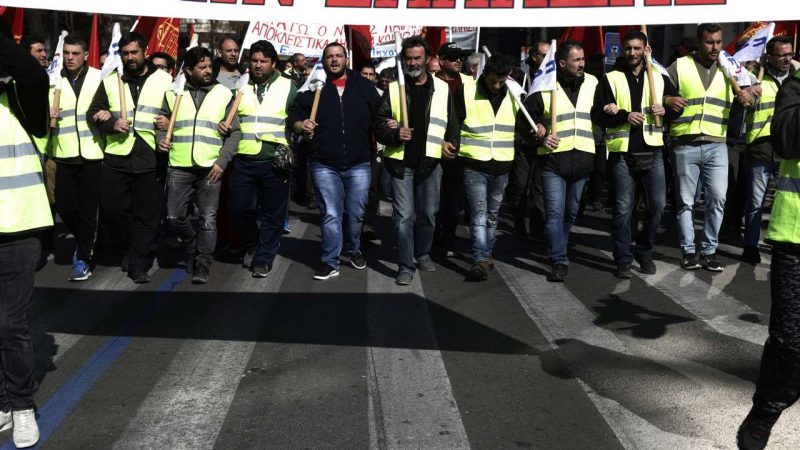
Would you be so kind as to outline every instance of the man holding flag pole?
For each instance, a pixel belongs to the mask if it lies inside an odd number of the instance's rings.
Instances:
[[[87,115],[94,118],[107,140],[102,177],[101,210],[116,242],[120,242],[124,253],[122,268],[135,283],[146,283],[150,281],[148,273],[151,262],[149,255],[154,244],[161,215],[161,200],[159,184],[156,178],[156,145],[155,126],[156,116],[160,113],[165,94],[172,84],[172,77],[144,60],[147,48],[144,37],[137,33],[119,34],[119,26],[115,25],[110,52],[103,69],[105,76],[102,87],[98,89]]]
[[[597,78],[584,72],[585,61],[583,48],[577,41],[567,40],[557,48],[554,40],[534,80],[533,93],[526,102],[526,108],[537,125],[537,129],[533,130],[526,120],[517,120],[517,139],[526,145],[537,145],[544,193],[545,231],[548,242],[548,258],[553,266],[547,281],[560,282],[564,280],[568,272],[567,244],[570,231],[577,215],[584,187],[594,166],[595,143],[590,110],[599,102],[596,98]]]

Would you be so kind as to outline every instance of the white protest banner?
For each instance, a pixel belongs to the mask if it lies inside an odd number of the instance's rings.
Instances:
[[[301,53],[310,58],[316,58],[321,57],[322,51],[329,42],[338,42],[347,47],[347,42],[344,32],[344,25],[332,26],[316,23],[277,22],[269,21],[250,21],[243,43],[242,48],[249,48],[255,41],[266,40],[272,43],[279,55],[287,56],[296,53]]]
[[[256,17],[268,17],[273,20],[303,22],[313,17],[315,22],[338,25],[350,23],[391,23],[399,25],[508,27],[546,26],[551,27],[612,25],[646,23],[653,25],[659,24],[713,22],[787,21],[800,19],[800,11],[795,0],[764,0],[755,9],[752,0],[508,0],[488,2],[484,0],[219,0],[144,0],[130,1],[86,0],[67,2],[60,0],[4,0],[6,6],[109,14],[144,15],[164,17],[249,21]]]
[[[449,41],[456,43],[458,47],[465,50],[476,49],[478,44],[478,27],[452,27],[449,29],[448,40]]]

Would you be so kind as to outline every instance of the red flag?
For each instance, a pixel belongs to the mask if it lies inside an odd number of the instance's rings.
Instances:
[[[446,27],[423,27],[421,33],[422,36],[428,41],[433,51],[434,56],[438,53],[438,49],[447,41],[446,32]]]
[[[88,55],[87,64],[92,67],[100,69],[100,56],[98,38],[98,15],[95,13],[92,18],[91,34],[90,34],[88,46]]]
[[[10,26],[14,38],[17,43],[21,41],[23,29],[23,18],[24,8],[0,6],[0,13]]]
[[[364,65],[371,61],[372,36],[370,30],[370,26],[366,25],[345,25],[345,34],[347,38],[350,50],[352,51],[352,67],[358,71]]]
[[[177,58],[178,40],[180,19],[174,18],[151,17],[139,16],[135,31],[143,35],[148,42],[148,55],[158,52],[164,52],[170,55],[174,58]]]
[[[725,47],[725,51],[732,55],[736,52],[736,48],[747,41],[756,33],[767,26],[769,22],[753,22],[744,32],[739,35]],[[773,36],[785,36],[792,37],[797,34],[797,22],[791,21],[785,21],[781,22],[775,22],[775,28],[773,32]]]
[[[602,27],[567,27],[558,40],[558,45],[569,39],[581,42],[584,50],[585,56],[588,57],[594,54],[604,54],[605,49],[604,44],[604,37]]]

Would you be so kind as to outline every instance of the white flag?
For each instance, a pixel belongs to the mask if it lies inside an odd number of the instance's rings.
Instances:
[[[555,56],[556,48],[556,40],[552,40],[550,47],[538,70],[535,74],[529,90],[529,95],[536,92],[547,91],[554,91],[557,85],[556,66]]]
[[[650,61],[652,66],[657,72],[671,80],[671,78],[666,68],[654,58],[652,57],[651,56]]]
[[[56,49],[51,62],[47,70],[51,86],[59,86],[61,79],[61,73],[63,69],[63,54],[64,38],[68,35],[68,31],[62,31],[61,35],[59,36]]]
[[[728,78],[734,78],[737,80],[740,87],[748,86],[752,85],[750,74],[736,59],[723,50],[718,54],[718,63]]]
[[[101,77],[105,78],[115,70],[122,74],[124,65],[121,58],[119,46],[119,41],[121,38],[121,32],[119,23],[114,23],[112,31],[112,39],[108,49],[108,54],[101,71]]]
[[[250,77],[249,73],[249,69],[245,71],[245,72],[237,81],[234,87],[234,90],[237,90],[243,92],[248,88],[249,81]]]
[[[322,59],[319,59],[312,69],[312,72],[301,87],[297,92],[314,91],[320,89],[324,86],[326,82],[327,76],[324,70]]]
[[[766,44],[772,37],[775,26],[775,22],[771,22],[766,26],[751,36],[749,40],[734,54],[733,58],[740,63],[744,63],[748,61],[759,61],[766,48]]]

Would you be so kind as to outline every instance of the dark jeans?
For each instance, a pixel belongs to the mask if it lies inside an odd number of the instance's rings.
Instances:
[[[28,316],[34,285],[34,277],[41,246],[38,233],[14,236],[0,236],[0,368],[0,411],[31,409],[34,405],[33,398],[37,385],[33,375],[34,358],[30,334]]]
[[[207,178],[210,168],[179,168],[169,167],[167,173],[167,220],[181,240],[186,246],[189,254],[195,254],[194,261],[195,266],[201,265],[209,269],[213,260],[212,256],[216,245],[217,231],[216,223],[221,181],[209,182]],[[189,203],[194,199],[199,223],[198,231],[195,231],[187,215]]]
[[[607,166],[606,153],[606,146],[604,144],[595,146],[594,161],[594,168],[588,182],[588,200],[593,203],[601,200],[603,185],[606,178]]]
[[[104,217],[104,223],[110,226],[109,232],[116,245],[126,251],[130,250],[130,267],[146,270],[152,265],[149,255],[155,242],[161,215],[161,187],[157,180],[155,171],[140,173],[124,172],[104,166],[102,171],[101,212]]]
[[[795,403],[800,395],[800,250],[776,244],[772,251],[770,284],[771,288],[771,311],[769,329],[769,337],[766,342],[762,357],[760,375],[756,385],[756,391],[753,397],[754,411],[761,416],[772,416],[778,414]]]
[[[429,258],[430,251],[432,246],[435,228],[435,219],[439,206],[442,171],[441,165],[437,165],[433,170],[422,172],[406,167],[402,178],[392,177],[392,182],[394,197],[394,207],[393,220],[398,256],[399,271],[415,273],[414,258],[418,260]]]
[[[612,235],[614,242],[614,259],[617,264],[632,264],[633,256],[630,249],[632,216],[636,207],[636,186],[639,182],[643,185],[647,201],[647,211],[643,225],[642,231],[638,233],[636,253],[642,255],[649,255],[653,250],[657,229],[666,203],[666,192],[665,175],[662,156],[660,151],[654,155],[653,166],[648,170],[633,171],[625,153],[612,152],[608,158],[615,190],[615,195],[612,222]]]
[[[247,252],[253,253],[253,265],[271,266],[278,252],[282,236],[284,220],[288,211],[288,200],[290,188],[288,180],[275,172],[271,162],[261,162],[249,161],[237,156],[233,163],[234,174],[230,182],[228,203],[235,223]]]
[[[745,154],[746,146],[743,142],[735,145],[727,144],[728,162],[728,183],[726,193],[726,199],[724,207],[724,213],[721,228],[727,232],[738,236],[741,229],[743,222],[747,191],[747,184],[748,180],[747,169],[747,164]]]
[[[439,209],[436,220],[436,226],[437,230],[436,235],[437,245],[444,250],[455,250],[456,234],[459,219],[459,215],[465,204],[465,196],[463,180],[463,168],[460,161],[442,159],[441,164],[442,170],[440,190],[440,198]]]
[[[567,251],[568,240],[571,229],[575,222],[579,208],[582,194],[589,175],[566,177],[557,174],[549,170],[543,170],[542,174],[545,214],[545,228],[548,244],[548,258],[552,264],[561,263],[568,264]]]
[[[509,177],[509,182],[507,190],[507,201],[512,209],[515,223],[515,227],[523,225],[526,218],[530,218],[530,232],[538,236],[543,235],[544,219],[544,212],[541,177],[537,163],[538,159],[536,153],[530,154],[520,151],[516,151],[515,156]]]
[[[75,238],[76,244],[77,259],[87,262],[91,261],[97,232],[99,203],[100,200],[102,161],[88,161],[82,164],[69,164],[57,163],[55,194],[55,206],[64,223]]]
[[[494,175],[483,172],[476,171],[466,167],[464,171],[464,181],[466,194],[471,213],[470,232],[472,243],[473,263],[477,264],[491,259],[496,241],[496,233],[500,208],[508,181],[508,174]]]

